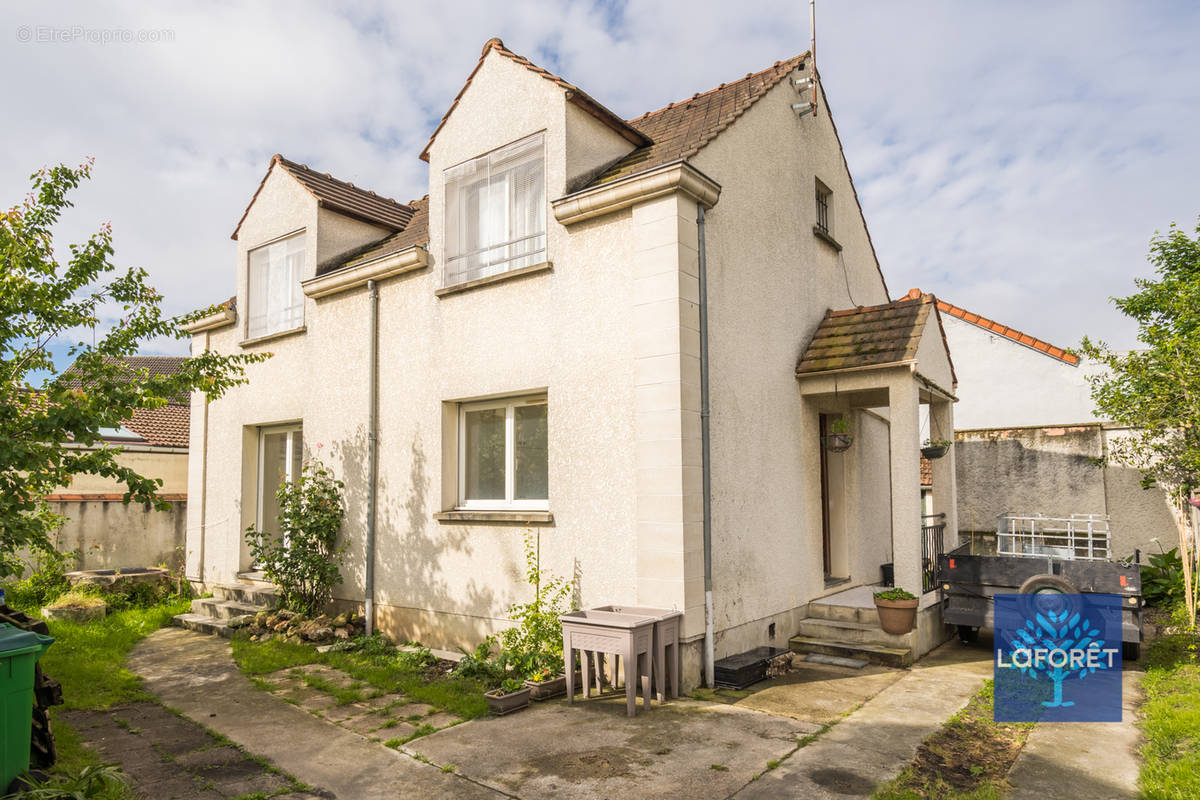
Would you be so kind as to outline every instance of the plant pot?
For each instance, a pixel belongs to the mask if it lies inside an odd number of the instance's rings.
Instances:
[[[500,715],[505,715],[525,708],[529,705],[531,693],[529,687],[504,695],[498,689],[483,693],[491,714]]]
[[[539,682],[531,680],[526,680],[524,685],[530,690],[530,700],[540,702],[566,694],[566,674],[560,674],[549,679]]]
[[[852,434],[846,433],[835,433],[821,436],[822,445],[828,452],[837,453],[844,452],[850,448],[853,443],[854,438]]]
[[[874,601],[882,629],[887,633],[899,635],[907,634],[913,630],[919,602],[918,598],[907,600],[886,600],[875,597]]]
[[[921,455],[925,458],[931,460],[939,459],[946,455],[949,450],[949,445],[938,445],[934,446],[921,447]]]

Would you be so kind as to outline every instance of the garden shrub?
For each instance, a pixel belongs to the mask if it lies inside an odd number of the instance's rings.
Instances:
[[[262,568],[267,579],[274,583],[285,607],[308,616],[319,616],[331,600],[333,587],[342,582],[339,566],[345,547],[337,547],[337,536],[345,514],[342,496],[343,482],[334,478],[319,460],[312,459],[305,464],[301,476],[293,482],[284,482],[275,494],[279,504],[279,532],[259,531],[253,526],[247,527],[246,536],[254,559]]]
[[[1142,585],[1142,592],[1147,604],[1162,608],[1170,608],[1185,601],[1183,565],[1178,548],[1148,556],[1148,564],[1141,567]]]
[[[25,609],[40,608],[47,605],[71,588],[65,575],[69,562],[74,560],[74,553],[66,554],[51,550],[36,550],[29,565],[30,573],[26,578],[15,582],[6,587],[6,595],[8,604],[14,607]]]
[[[507,664],[513,672],[523,678],[547,669],[557,673],[562,671],[563,655],[560,615],[570,610],[571,584],[562,578],[544,576],[540,566],[540,547],[536,536],[528,533],[525,537],[526,581],[535,588],[533,601],[513,605],[508,614],[518,624],[501,632],[500,639]]]

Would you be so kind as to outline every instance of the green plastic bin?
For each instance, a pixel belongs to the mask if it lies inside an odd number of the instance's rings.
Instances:
[[[14,779],[29,768],[30,754],[34,675],[36,662],[55,640],[51,637],[20,629],[6,623],[0,625],[0,792],[5,792]]]

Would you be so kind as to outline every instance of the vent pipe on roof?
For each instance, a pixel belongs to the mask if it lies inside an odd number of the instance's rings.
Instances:
[[[799,119],[811,113],[815,114],[817,106],[817,85],[815,31],[815,0],[810,0],[810,41],[809,78],[797,78],[792,82],[798,93],[803,93],[806,89],[811,92],[810,102],[792,104],[792,108]]]

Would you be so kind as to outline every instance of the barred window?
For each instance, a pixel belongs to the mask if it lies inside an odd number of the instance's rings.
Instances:
[[[446,264],[443,285],[450,286],[536,264],[545,261],[546,239],[546,215],[543,135],[539,133],[449,169],[444,173]]]

